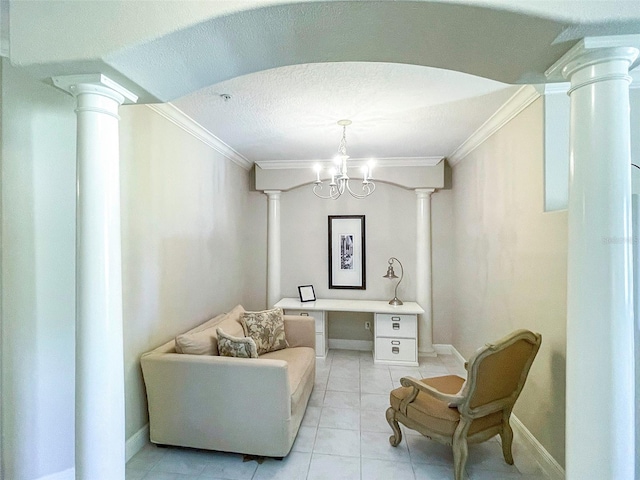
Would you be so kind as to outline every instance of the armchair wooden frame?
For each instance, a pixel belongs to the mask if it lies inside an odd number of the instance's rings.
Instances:
[[[389,439],[392,446],[397,446],[402,441],[402,434],[398,424],[399,422],[429,438],[452,447],[454,459],[454,480],[462,480],[468,455],[468,444],[481,443],[498,434],[502,437],[502,451],[506,463],[513,465],[512,447],[513,433],[509,421],[513,407],[523,388],[531,365],[541,345],[541,335],[527,330],[517,330],[494,343],[486,345],[477,351],[465,366],[468,372],[468,378],[458,393],[454,394],[444,393],[418,379],[407,377],[401,379],[401,386],[414,388],[411,392],[403,398],[398,409],[390,406],[386,412],[386,418],[394,433]],[[488,402],[479,404],[476,395],[482,378],[480,371],[483,361],[495,354],[508,349],[516,344],[524,341],[530,345],[530,351],[522,366],[515,384],[508,395],[500,398],[492,398]],[[451,408],[456,408],[460,415],[459,421],[452,435],[445,435],[409,417],[408,408],[418,396],[424,394],[446,403]],[[502,412],[502,421],[469,434],[473,421],[498,412]],[[501,375],[498,370],[492,375]]]

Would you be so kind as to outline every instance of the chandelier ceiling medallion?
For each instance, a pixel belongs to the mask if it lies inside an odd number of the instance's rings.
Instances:
[[[316,178],[313,188],[313,193],[318,197],[324,199],[338,199],[346,190],[352,196],[358,199],[363,199],[372,194],[375,189],[375,183],[371,181],[372,167],[371,163],[362,167],[362,189],[361,193],[354,192],[350,185],[350,180],[347,163],[349,156],[346,149],[347,145],[346,138],[346,127],[352,123],[351,120],[344,119],[337,122],[343,129],[342,138],[338,148],[338,153],[335,160],[336,166],[330,169],[331,179],[327,193],[323,195],[324,184],[320,177],[322,168],[319,164],[315,166],[316,174]]]

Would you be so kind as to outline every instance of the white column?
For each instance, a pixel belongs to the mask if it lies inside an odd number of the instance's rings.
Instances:
[[[281,192],[277,190],[264,191],[268,198],[268,217],[267,228],[268,232],[267,247],[267,306],[271,307],[281,299],[281,240],[280,211],[280,196]]]
[[[632,279],[630,198],[630,159],[629,66],[638,54],[637,48],[615,47],[615,40],[610,37],[607,41],[585,39],[570,51],[551,70],[561,69],[563,76],[571,81],[569,209],[568,214],[568,258],[566,392],[566,471],[568,480],[600,479],[633,480],[634,473],[634,372],[632,300],[631,291]]]
[[[416,208],[417,215],[416,220],[417,231],[416,240],[416,300],[426,312],[418,317],[419,356],[436,356],[433,344],[432,321],[432,275],[431,220],[431,194],[436,190],[432,189],[415,189],[417,201]]]
[[[125,412],[123,356],[121,262],[118,108],[127,98],[134,101],[138,98],[102,75],[54,77],[55,85],[73,94],[77,100],[77,191],[76,250],[76,466],[76,480],[125,480]]]

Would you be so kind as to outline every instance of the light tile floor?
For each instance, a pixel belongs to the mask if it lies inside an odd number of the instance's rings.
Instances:
[[[267,458],[260,466],[256,461],[244,462],[242,455],[180,448],[160,448],[148,444],[127,463],[126,480],[299,480],[387,480],[391,479],[414,480],[453,480],[453,458],[451,448],[439,444],[403,427],[404,437],[398,448],[391,447],[388,440],[392,432],[385,418],[390,390],[398,386],[401,376],[421,378],[450,374],[465,375],[464,370],[453,355],[440,355],[436,358],[421,358],[419,367],[380,366],[373,363],[371,353],[332,349],[325,360],[317,360],[316,384],[291,453],[282,461]],[[513,446],[515,466],[507,465],[503,459],[498,437],[482,444],[469,446],[469,457],[466,469],[468,480],[547,480],[535,461],[516,440]]]

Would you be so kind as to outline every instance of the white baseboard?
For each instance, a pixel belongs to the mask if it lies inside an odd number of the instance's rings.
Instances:
[[[515,436],[533,457],[550,480],[565,480],[565,471],[552,456],[518,418],[513,413],[511,416],[511,425]],[[466,361],[453,345],[445,344],[433,345],[438,354],[450,354],[455,356],[462,366]]]
[[[52,474],[41,477],[37,480],[75,480],[75,468],[71,468],[66,470]]]
[[[127,438],[125,448],[126,460],[127,462],[149,442],[149,424],[147,423],[128,439]]]
[[[459,361],[461,365],[464,365],[467,360],[450,344],[434,344],[434,348],[437,354],[451,355],[455,356],[458,361]]]
[[[373,351],[373,341],[357,340],[335,339],[329,338],[329,348],[332,349],[358,350],[359,351]]]
[[[565,471],[516,416],[512,413],[511,418],[511,424],[514,434],[532,455],[550,480],[565,480]]]

